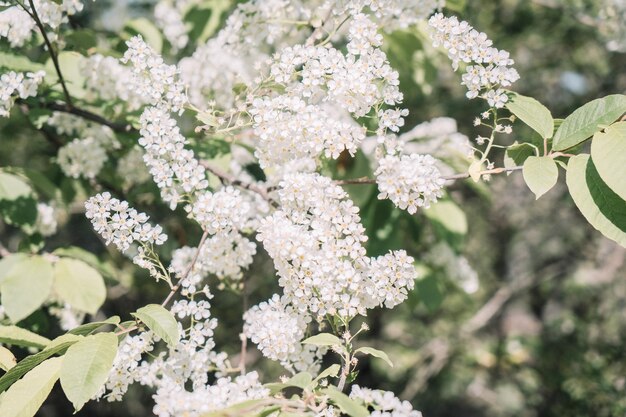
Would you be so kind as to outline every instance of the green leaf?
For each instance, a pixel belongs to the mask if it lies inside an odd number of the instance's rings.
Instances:
[[[566,181],[570,193],[576,205],[589,223],[607,237],[626,247],[626,232],[615,224],[613,221],[606,216],[607,206],[601,209],[596,202],[598,193],[606,192],[609,188],[604,189],[601,180],[599,176],[588,175],[588,166],[591,162],[590,154],[582,154],[570,158],[568,164]],[[605,203],[611,207],[610,214],[616,209],[626,212],[626,201],[618,199],[609,200]],[[594,173],[592,168],[590,174]],[[606,195],[610,197],[608,193]]]
[[[0,343],[26,347],[32,347],[41,349],[50,343],[50,339],[44,337],[22,328],[15,326],[0,326]]]
[[[120,323],[120,316],[114,316],[103,321],[88,323],[79,326],[73,329],[68,332],[70,334],[86,336],[92,333],[102,327],[108,325],[116,325]]]
[[[344,342],[336,336],[329,333],[321,333],[316,335],[315,335],[306,339],[301,342],[303,344],[309,344],[321,346],[334,346],[336,345],[343,346]]]
[[[440,286],[439,280],[432,274],[430,274],[425,277],[416,281],[417,292],[421,301],[424,303],[430,312],[436,311],[440,306],[443,300],[444,296]]]
[[[465,213],[451,200],[441,200],[426,210],[424,212],[427,218],[434,222],[441,224],[444,228],[453,233],[462,236],[466,234],[468,225]]]
[[[0,345],[0,369],[5,370],[3,371],[8,371],[15,366],[17,362],[15,356],[6,348]]]
[[[0,393],[3,392],[16,381],[32,369],[50,357],[57,354],[61,355],[73,344],[78,340],[80,340],[80,336],[70,335],[63,335],[53,340],[53,341],[42,351],[33,355],[28,356],[23,359],[13,368],[0,378]]]
[[[368,417],[370,414],[367,409],[356,401],[350,398],[346,395],[339,391],[334,387],[330,387],[322,391],[325,394],[331,399],[333,403],[339,407],[344,413],[352,417]]]
[[[565,150],[578,144],[591,136],[600,129],[601,125],[609,125],[626,112],[626,96],[618,94],[597,99],[590,102],[577,109],[569,116],[565,119],[555,134],[553,142],[553,149],[559,151]]]
[[[86,402],[96,394],[105,383],[109,372],[112,367],[117,352],[118,340],[114,333],[100,333],[89,336],[69,347],[64,357],[60,375],[61,386],[67,397],[72,403],[76,411],[80,410]]]
[[[538,101],[533,98],[524,96],[513,92],[510,96],[506,106],[511,112],[526,124],[546,139],[551,138],[554,130],[554,121],[550,112],[547,108]]]
[[[383,360],[391,367],[393,367],[393,363],[385,352],[371,347],[362,347],[358,349],[354,352],[359,352],[373,356],[379,358]]]
[[[75,309],[86,312],[90,314],[95,314],[106,299],[106,288],[102,276],[94,269],[82,261],[74,259],[62,258],[54,265],[54,290],[61,300],[67,303]]]
[[[617,194],[626,201],[626,122],[619,122],[610,126],[603,132],[596,133],[593,137],[591,145],[591,157],[596,168],[603,181]]]
[[[37,211],[36,202],[33,198],[34,194],[29,184],[18,176],[10,174],[4,172],[0,172],[0,213],[7,223],[17,225],[30,225],[34,224],[37,218]]]
[[[26,254],[20,253],[17,253],[8,255],[0,260],[0,284],[4,278],[16,263],[21,260],[29,258]]]
[[[17,56],[6,52],[0,52],[0,68],[4,68],[12,70],[19,72],[36,72],[45,69],[45,66],[39,63],[33,62],[29,60],[26,56],[22,55]]]
[[[148,45],[152,47],[156,53],[160,54],[162,52],[163,44],[163,38],[158,28],[148,19],[143,17],[127,22],[125,28],[136,34],[140,34]]]
[[[330,377],[337,377],[340,371],[341,367],[339,364],[333,364],[320,373],[315,379],[315,381],[318,381],[325,378]]]
[[[5,417],[30,417],[34,416],[50,393],[59,376],[62,360],[61,358],[53,358],[47,360],[36,367],[29,372],[20,380],[11,386],[12,387],[0,396],[0,416]]]
[[[304,389],[313,381],[312,375],[307,372],[300,372],[289,379],[285,384],[287,386],[292,386]]]
[[[177,322],[173,315],[170,312],[160,305],[156,304],[151,304],[137,310],[137,312],[132,315],[140,320],[151,330],[158,336],[171,346],[175,345],[179,339],[179,331]]]
[[[102,275],[107,278],[116,280],[115,271],[108,263],[101,262],[96,255],[79,247],[73,246],[55,249],[52,253],[55,255],[63,257],[68,257],[80,260],[97,270]]]
[[[504,160],[504,168],[512,168],[518,166],[522,166],[527,158],[534,155],[538,157],[539,152],[536,146],[528,142],[520,143],[516,141],[506,149]],[[511,172],[508,172],[507,175],[511,175]]]
[[[0,284],[1,302],[12,322],[16,323],[28,316],[40,307],[48,298],[51,291],[53,280],[53,268],[49,261],[39,256],[33,256],[21,260],[15,264],[4,278]]]
[[[85,58],[83,55],[73,51],[61,51],[58,55],[57,59],[68,90],[70,94],[73,98],[84,98],[86,91],[84,87],[85,77],[81,70],[82,65]],[[53,61],[50,58],[46,63],[46,82],[50,84],[56,83],[57,77]],[[59,91],[61,91],[61,86],[57,83],[55,87]]]
[[[547,156],[541,157],[532,156],[527,158],[523,166],[523,176],[526,183],[532,192],[536,195],[536,199],[540,198],[540,197],[552,188],[557,183],[558,177],[558,167],[553,159]]]

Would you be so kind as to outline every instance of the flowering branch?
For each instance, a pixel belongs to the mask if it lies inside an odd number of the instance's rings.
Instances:
[[[340,185],[349,185],[372,184],[376,184],[376,179],[371,178],[367,177],[361,177],[361,178],[338,180],[335,181],[335,184]],[[506,172],[511,172],[520,170],[524,167],[520,166],[516,166],[507,168],[503,167],[485,170],[481,171],[477,173],[478,176],[494,174],[498,174]],[[468,172],[462,173],[445,176],[440,177],[445,180],[452,180],[465,179],[471,176]]]
[[[244,182],[204,161],[200,161],[200,165],[201,165],[208,171],[219,178],[221,181],[236,187],[239,187],[256,193],[272,204],[277,204],[269,195],[269,190],[265,188],[259,186],[253,183]]]
[[[28,0],[31,8],[30,12],[26,6],[20,2],[18,2],[23,9],[32,17],[42,35],[49,52],[64,93],[67,108],[73,108],[73,104],[71,96],[68,90],[58,62],[58,58],[48,37],[44,26],[39,17],[36,9],[33,0]]]

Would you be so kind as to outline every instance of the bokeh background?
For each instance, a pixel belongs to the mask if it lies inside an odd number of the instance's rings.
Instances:
[[[626,250],[606,239],[585,222],[566,193],[563,175],[558,186],[537,201],[526,187],[519,172],[508,176],[496,176],[487,184],[459,181],[448,189],[454,208],[436,215],[410,215],[394,208],[388,201],[377,201],[374,187],[354,186],[349,190],[360,206],[369,237],[368,251],[373,255],[405,247],[419,262],[420,279],[408,302],[393,310],[374,310],[364,320],[370,325],[363,342],[388,352],[395,365],[391,370],[381,360],[362,358],[358,380],[362,385],[394,391],[429,417],[499,417],[626,416]],[[626,2],[619,0],[449,0],[445,13],[456,14],[490,36],[496,47],[510,51],[521,78],[513,88],[522,94],[534,97],[550,108],[555,117],[563,117],[587,101],[610,94],[626,92]],[[453,72],[445,55],[431,48],[422,27],[386,35],[386,52],[401,75],[401,85],[410,114],[404,130],[439,116],[456,119],[459,131],[472,138],[478,134],[471,121],[484,109],[479,101],[467,101],[458,73]],[[142,305],[162,298],[165,289],[155,285],[126,259],[101,244],[78,204],[60,220],[60,232],[45,242],[45,251],[72,244],[97,254],[108,266],[109,299],[102,310],[102,317],[117,314],[123,317]],[[61,186],[70,199],[87,195],[93,184],[64,178],[52,161],[57,150],[46,136],[27,128],[19,119],[0,119],[0,164],[38,169]],[[154,2],[100,0],[86,5],[86,11],[72,19],[72,25],[82,33],[117,33],[129,18],[151,16]],[[173,235],[164,251],[198,241],[198,231],[153,198],[155,188],[148,184],[123,191],[139,210],[147,211]],[[227,289],[214,291],[213,313],[220,321],[216,339],[218,346],[230,347],[236,359],[243,306],[241,296]],[[150,393],[137,386],[128,392],[125,403],[90,403],[77,415],[99,417],[139,417],[152,415]],[[266,299],[278,289],[271,261],[261,249],[246,279],[246,303],[250,306]],[[72,416],[71,406],[58,387],[38,415],[45,417]],[[269,380],[285,372],[276,365],[266,361],[250,346],[249,367],[255,366]],[[357,177],[367,169],[357,160],[341,159],[332,169],[336,177]],[[46,334],[60,334],[53,320],[42,313],[31,316],[26,323]],[[18,231],[1,224],[0,238],[9,248],[16,244]],[[218,26],[237,2],[206,0],[219,5]],[[509,140],[533,140],[531,131],[519,127]],[[107,190],[109,184],[103,181],[98,187]]]

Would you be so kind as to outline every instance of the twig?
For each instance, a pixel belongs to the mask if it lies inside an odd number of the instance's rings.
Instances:
[[[245,182],[240,180],[236,178],[232,175],[225,172],[213,166],[205,161],[200,161],[200,164],[208,171],[219,178],[221,181],[233,186],[242,188],[256,193],[272,204],[276,205],[276,203],[269,195],[268,189],[257,185],[257,184]]]
[[[110,127],[114,132],[139,132],[132,125],[124,123],[119,123],[111,121],[99,115],[83,109],[72,106],[70,107],[56,103],[47,103],[42,106],[44,107],[53,110],[67,113],[75,115],[96,123]]]
[[[306,46],[312,46],[314,43],[316,39],[320,34],[322,31],[324,26],[332,14],[333,8],[330,8],[327,14],[321,22],[319,26],[316,28],[314,30],[309,36],[306,40],[305,43]]]
[[[372,184],[376,184],[376,179],[371,178],[367,177],[361,177],[361,178],[338,180],[335,181],[335,184],[340,185],[349,185]],[[521,166],[517,166],[513,167],[507,168],[502,167],[481,171],[477,174],[481,175],[498,174],[506,172],[511,172],[520,170],[524,167]],[[460,173],[441,177],[445,180],[455,180],[469,178],[471,174],[467,173]]]
[[[36,10],[33,0],[28,0],[32,11],[29,11],[22,3],[22,8],[33,18],[37,26],[43,37],[45,43],[49,51],[52,60],[61,85],[65,96],[65,100],[68,108],[73,108],[73,104],[71,96],[68,90],[63,76],[59,65],[58,58],[50,41],[48,37],[46,32],[45,27],[41,21]]]
[[[183,281],[191,272],[193,268],[199,257],[200,252],[203,245],[207,238],[209,233],[205,230],[198,245],[197,250],[192,261],[184,272],[182,276],[179,280],[177,284],[173,287],[168,295],[161,305],[165,307],[173,297],[181,286]]]

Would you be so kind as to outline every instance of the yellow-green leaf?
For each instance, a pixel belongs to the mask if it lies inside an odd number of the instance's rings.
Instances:
[[[540,197],[552,188],[557,183],[558,177],[558,167],[553,159],[549,157],[542,157],[530,156],[525,160],[523,167],[523,176],[526,183],[532,192],[536,195],[536,199],[540,198]]]
[[[538,133],[544,138],[551,138],[554,131],[554,121],[550,112],[543,104],[533,98],[524,96],[513,92],[506,106],[513,114]]]
[[[15,366],[17,362],[15,357],[10,350],[0,345],[0,369],[5,370],[3,371],[8,371]]]
[[[12,325],[10,326],[0,326],[0,343],[20,346],[25,347],[32,347],[41,349],[50,343],[50,339],[44,337],[22,328]]]
[[[361,347],[355,351],[356,353],[360,352],[361,353],[367,354],[381,359],[385,361],[390,367],[393,367],[393,363],[385,352],[371,347]]]
[[[58,378],[62,362],[62,358],[51,358],[40,364],[29,372],[20,380],[16,382],[5,392],[0,395],[0,416],[5,417],[30,417],[34,416],[50,393]]]
[[[172,314],[162,306],[155,304],[151,304],[137,310],[137,312],[132,315],[136,317],[158,336],[171,346],[176,345],[179,339],[179,334],[178,323]]]
[[[598,172],[603,181],[617,194],[626,201],[626,122],[619,122],[610,126],[602,132],[595,133],[591,143],[591,156]]]
[[[100,333],[95,335],[88,336],[69,347],[64,357],[60,375],[61,385],[67,397],[72,403],[77,411],[81,409],[85,403],[99,391],[106,381],[117,352],[118,340],[114,333]]]
[[[84,262],[76,259],[62,258],[54,265],[54,282],[53,289],[61,300],[67,303],[77,310],[83,311],[91,314],[95,314],[106,299],[106,288],[102,277],[99,272]]]

